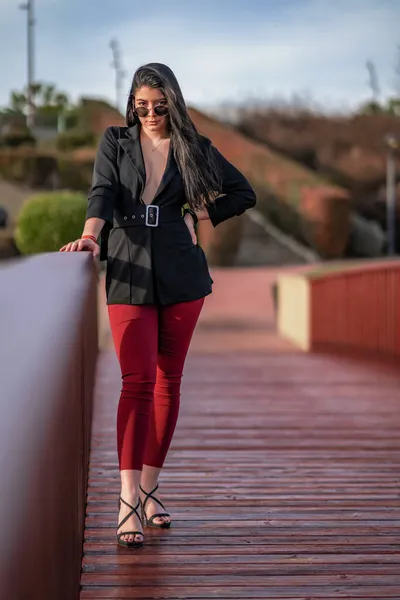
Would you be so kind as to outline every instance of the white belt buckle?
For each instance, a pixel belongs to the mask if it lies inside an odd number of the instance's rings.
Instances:
[[[146,208],[146,214],[145,225],[149,227],[157,227],[159,222],[159,206],[155,205],[147,205]]]

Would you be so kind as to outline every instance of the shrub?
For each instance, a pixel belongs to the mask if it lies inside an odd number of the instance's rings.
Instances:
[[[80,237],[84,225],[87,201],[83,194],[65,191],[63,192],[50,192],[38,194],[28,198],[19,215],[15,235],[15,242],[20,252],[25,255],[46,252],[54,252],[67,243]]]
[[[5,180],[28,185],[32,187],[45,187],[51,174],[57,170],[57,158],[51,155],[42,154],[32,149],[25,148],[23,149],[16,149],[2,150],[0,153],[0,174]]]
[[[35,137],[31,134],[29,130],[18,130],[16,131],[12,131],[1,137],[0,141],[0,145],[7,148],[16,148],[22,146],[36,146],[36,141]]]
[[[0,150],[0,174],[5,180],[28,185],[32,187],[48,188],[53,189],[57,188],[81,191],[87,193],[91,185],[94,157],[82,158],[66,155],[62,156],[42,153],[32,149],[26,148],[22,149]]]
[[[56,146],[58,150],[63,151],[68,151],[83,147],[95,145],[96,141],[95,135],[91,132],[79,131],[67,131],[69,132],[62,133],[57,136],[56,142]]]

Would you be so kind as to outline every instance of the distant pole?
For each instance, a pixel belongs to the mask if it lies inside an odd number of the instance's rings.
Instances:
[[[396,168],[395,155],[396,151],[399,147],[399,140],[393,135],[389,134],[385,139],[388,148],[387,159],[386,192],[386,203],[387,225],[388,255],[396,255],[396,172]]]
[[[116,105],[119,111],[122,111],[122,101],[123,85],[123,81],[125,76],[125,72],[121,67],[121,55],[119,45],[117,41],[113,39],[109,44],[112,50],[113,56],[113,61],[111,65],[115,72],[116,101]]]
[[[377,105],[379,105],[380,90],[377,73],[375,65],[372,61],[368,60],[366,64],[369,76],[369,85],[371,89],[372,93],[372,101]]]
[[[34,18],[34,0],[29,0],[24,4],[20,4],[20,9],[27,11],[27,106],[28,110],[27,119],[27,126],[30,128],[34,126],[35,116],[35,108],[33,100],[34,67],[34,27],[35,23]]]

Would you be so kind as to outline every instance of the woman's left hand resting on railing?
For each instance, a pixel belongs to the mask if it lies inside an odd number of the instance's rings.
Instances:
[[[91,251],[94,259],[96,257],[100,254],[100,247],[97,241],[105,222],[104,220],[96,217],[87,219],[81,238],[65,245],[60,250],[60,252]]]

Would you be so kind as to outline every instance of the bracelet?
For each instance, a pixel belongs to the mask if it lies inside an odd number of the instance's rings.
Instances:
[[[194,223],[194,225],[197,225],[198,221],[198,218],[195,212],[189,208],[185,208],[183,213],[184,215],[189,214],[192,216]]]
[[[95,236],[87,234],[81,236],[81,239],[89,239],[93,241],[93,242],[97,244],[97,238]]]

